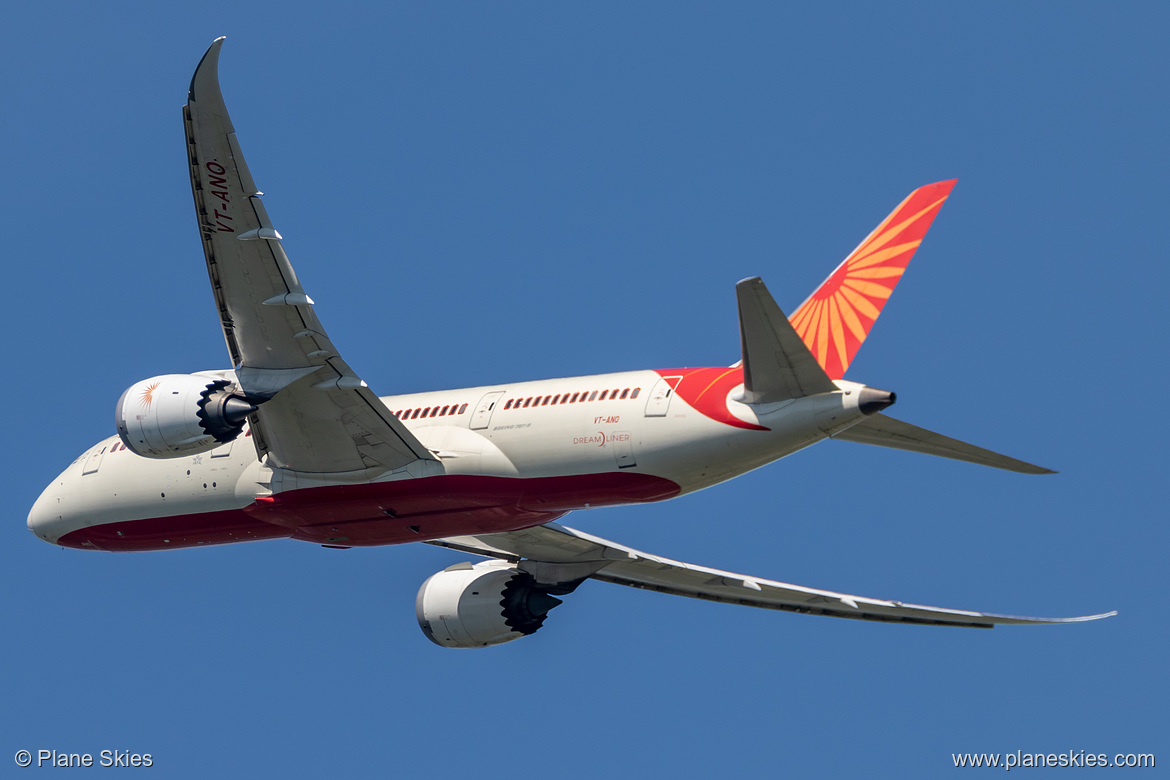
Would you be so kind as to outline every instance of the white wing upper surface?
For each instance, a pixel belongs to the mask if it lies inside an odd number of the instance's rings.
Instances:
[[[690,564],[652,555],[567,527],[552,524],[500,534],[446,538],[431,543],[490,557],[528,562],[528,568],[541,583],[541,564],[551,564],[550,571],[578,572],[593,579],[677,595],[748,606],[844,618],[915,624],[990,628],[996,625],[1081,622],[1111,616],[1116,612],[1071,618],[1042,618],[1011,616],[933,607],[863,597],[805,587]]]
[[[317,474],[397,469],[415,461],[434,461],[433,457],[393,416],[340,356],[325,332],[282,247],[281,238],[267,214],[242,152],[220,91],[217,66],[222,37],[212,44],[195,72],[184,111],[193,193],[209,274],[227,346],[242,388],[252,398],[269,398],[249,420],[261,454],[268,453],[270,466]]]

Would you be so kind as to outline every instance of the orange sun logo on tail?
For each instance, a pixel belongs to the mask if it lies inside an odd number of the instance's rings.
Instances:
[[[924,186],[914,191],[858,246],[799,308],[789,320],[829,377],[841,379],[957,180],[950,180]]]

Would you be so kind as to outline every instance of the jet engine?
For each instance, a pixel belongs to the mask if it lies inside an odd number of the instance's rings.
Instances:
[[[122,443],[136,454],[151,458],[173,458],[207,451],[234,439],[242,432],[247,415],[257,409],[232,382],[207,376],[174,374],[154,377],[134,384],[121,395],[116,406],[115,421]]]
[[[476,648],[502,644],[533,633],[543,624],[549,610],[563,603],[548,592],[554,590],[563,595],[576,586],[547,588],[539,585],[531,575],[504,561],[486,561],[474,565],[467,563],[458,564],[433,575],[422,584],[416,599],[416,615],[421,628],[428,638],[440,646],[455,648]]]

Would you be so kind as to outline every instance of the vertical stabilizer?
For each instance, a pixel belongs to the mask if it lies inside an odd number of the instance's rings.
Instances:
[[[834,271],[791,317],[791,323],[821,367],[833,380],[842,378],[955,183],[950,180],[924,186],[911,193]]]

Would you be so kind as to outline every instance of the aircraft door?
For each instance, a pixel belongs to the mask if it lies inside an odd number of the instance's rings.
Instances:
[[[473,414],[470,423],[471,430],[479,430],[486,429],[489,425],[493,410],[496,403],[504,394],[504,390],[495,392],[487,393],[480,401]]]
[[[660,378],[650,391],[645,410],[645,417],[666,417],[671,398],[681,378],[677,376]]]
[[[82,471],[83,476],[97,472],[103,459],[105,453],[107,452],[108,446],[104,446],[94,452],[87,458]]]

